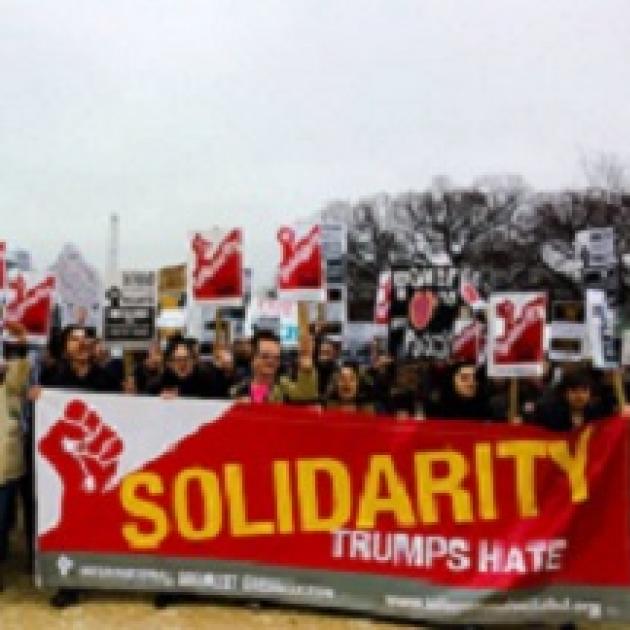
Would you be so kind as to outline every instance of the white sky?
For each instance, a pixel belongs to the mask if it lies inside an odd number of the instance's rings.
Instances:
[[[555,188],[582,183],[578,159],[580,152],[610,151],[630,159],[630,1],[624,0],[153,0],[0,0],[0,238],[33,250],[36,267],[50,264],[65,241],[75,241],[92,262],[103,269],[107,253],[108,215],[115,210],[121,217],[121,265],[151,267],[184,260],[187,231],[216,225],[242,225],[246,232],[248,258],[260,280],[268,280],[277,259],[275,234],[278,224],[311,213],[333,198],[354,198],[381,191],[396,192],[427,187],[433,175],[444,173],[461,185],[489,172],[519,171],[534,187]]]

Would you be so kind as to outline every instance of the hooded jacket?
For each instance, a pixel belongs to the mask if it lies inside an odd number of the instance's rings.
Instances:
[[[23,439],[20,418],[22,402],[28,386],[30,366],[27,359],[18,359],[9,362],[4,380],[0,385],[0,485],[19,478],[24,472],[23,449]]]

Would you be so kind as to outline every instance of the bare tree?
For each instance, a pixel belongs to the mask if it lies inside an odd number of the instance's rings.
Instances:
[[[630,191],[630,170],[627,163],[622,160],[617,154],[608,152],[602,152],[594,155],[586,155],[584,152],[580,157],[580,167],[585,178],[588,186],[599,188],[606,191],[617,192]]]
[[[611,184],[611,189],[592,188],[582,191],[543,193],[532,191],[520,176],[509,173],[480,177],[471,188],[455,188],[445,175],[434,179],[430,188],[422,192],[410,191],[391,197],[383,193],[362,199],[354,204],[338,201],[327,205],[319,214],[323,219],[344,221],[348,227],[348,292],[351,306],[362,305],[350,313],[351,319],[370,318],[379,272],[396,264],[411,265],[452,265],[477,271],[482,291],[544,289],[550,291],[553,300],[579,298],[583,290],[581,261],[575,255],[574,241],[577,232],[584,229],[611,226],[615,228],[617,250],[623,263],[624,285],[630,289],[630,194],[618,190],[622,168],[615,169],[609,159],[605,170],[603,161],[600,170]]]

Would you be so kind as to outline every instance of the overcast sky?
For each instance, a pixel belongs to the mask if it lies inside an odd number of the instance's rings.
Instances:
[[[107,253],[108,215],[115,210],[121,217],[121,266],[153,267],[184,259],[187,231],[217,225],[245,227],[249,262],[265,280],[276,262],[275,230],[280,223],[310,214],[332,198],[354,199],[378,191],[396,192],[427,187],[433,175],[445,173],[460,185],[489,172],[519,171],[534,187],[555,188],[582,183],[578,159],[581,152],[610,151],[630,160],[630,1],[624,0],[203,0],[0,0],[0,238],[32,250],[37,267],[48,266],[65,241],[75,241],[94,264],[104,269]]]

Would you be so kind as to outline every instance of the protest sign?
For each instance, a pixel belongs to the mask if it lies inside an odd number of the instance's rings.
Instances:
[[[453,326],[461,304],[460,289],[460,270],[454,267],[416,267],[408,268],[393,267],[392,272],[392,295],[390,321],[390,348],[393,354],[401,358],[429,358],[445,360],[450,356],[450,345]]]
[[[187,264],[182,264],[160,267],[157,272],[157,312],[156,325],[158,338],[162,341],[175,334],[184,332],[187,325],[188,317],[187,303],[188,299],[187,292]]]
[[[127,270],[120,273],[108,289],[106,296],[107,301],[104,310],[104,317],[103,336],[106,341],[111,342],[123,343],[129,347],[136,346],[141,347],[146,345],[153,340],[155,333],[156,307],[156,275],[154,271]]]
[[[615,231],[611,226],[606,228],[594,228],[583,230],[576,232],[574,241],[575,253],[576,258],[581,261],[584,269],[596,267],[612,267],[618,264],[615,248]]]
[[[325,280],[324,275],[324,261],[322,251],[322,229],[320,225],[301,225],[294,227],[283,227],[278,231],[277,239],[281,249],[281,257],[278,275],[278,296],[282,299],[292,299],[302,301],[322,301],[324,297]]]
[[[341,341],[344,333],[347,317],[347,228],[343,223],[325,222],[321,224],[322,251],[325,267],[326,288],[325,293],[325,303],[320,314],[326,323],[326,335],[335,340]]]
[[[189,303],[212,304],[216,306],[237,306],[243,303],[243,292],[242,233],[241,229],[222,230],[217,228],[206,232],[197,232],[191,235],[190,241],[188,270],[190,275],[188,279]]]
[[[20,323],[25,328],[29,342],[36,344],[43,344],[47,342],[50,330],[55,288],[55,277],[50,274],[41,274],[33,272],[25,272],[13,270],[8,274],[6,294],[6,305],[4,315],[4,321]]]
[[[544,335],[546,320],[547,297],[545,293],[533,292],[493,294],[490,300],[488,342],[488,374],[493,377],[541,377],[544,370]]]
[[[325,266],[325,277],[327,286],[345,286],[347,279],[347,271],[346,267],[347,263],[347,228],[343,223],[325,222],[320,225],[321,233],[321,242],[322,254]]]
[[[94,267],[89,265],[75,245],[68,243],[63,248],[50,270],[56,276],[56,300],[59,306],[62,327],[72,324],[76,324],[84,326],[100,331],[102,324],[102,302],[103,286],[98,273]]]
[[[549,335],[549,345],[548,354],[550,361],[575,362],[585,359],[586,348],[585,304],[581,301],[558,301],[551,304],[551,321]]]
[[[290,348],[297,347],[299,334],[298,317],[298,303],[290,300],[279,300],[259,297],[253,298],[247,310],[245,329],[245,334],[251,336],[257,330],[270,330],[280,337],[282,345]]]
[[[45,391],[36,406],[37,582],[42,587],[184,592],[350,610],[433,623],[510,623],[630,620],[629,477],[628,422],[614,417],[569,433],[553,434],[531,426],[483,425],[464,421],[448,423],[401,421],[352,413],[270,405],[241,405],[228,402],[155,399]]]
[[[577,232],[574,239],[575,255],[581,267],[581,285],[585,290],[598,289],[605,292],[609,306],[618,308],[621,296],[621,276],[615,241],[615,230],[611,227],[606,228],[593,228]]]
[[[610,307],[605,291],[594,289],[587,289],[586,297],[587,330],[589,345],[593,366],[599,369],[614,369],[619,367],[621,358],[621,341],[616,332],[616,311]]]
[[[459,318],[454,322],[453,334],[451,342],[451,358],[456,361],[462,361],[477,364],[481,362],[484,355],[485,345],[485,332],[483,324],[479,321],[473,318]]]

